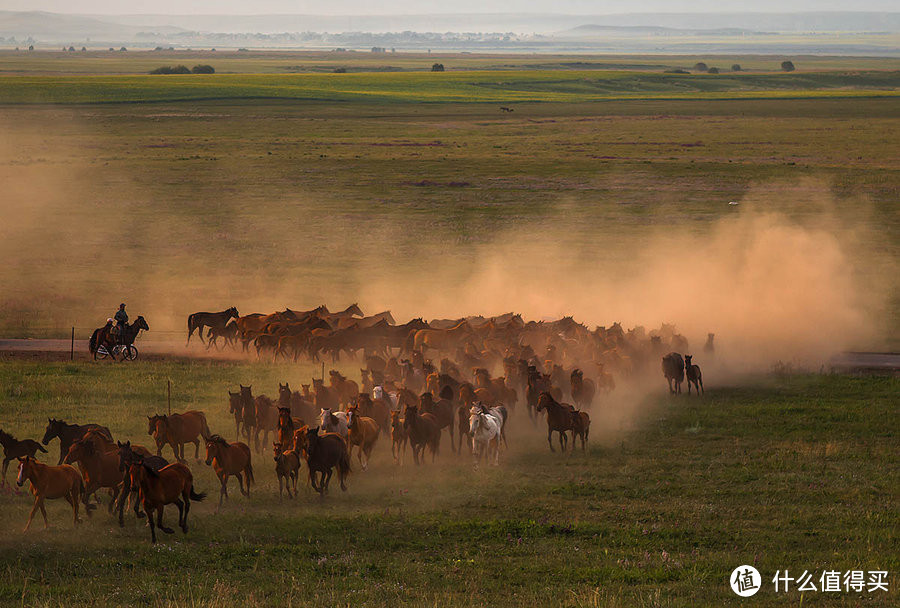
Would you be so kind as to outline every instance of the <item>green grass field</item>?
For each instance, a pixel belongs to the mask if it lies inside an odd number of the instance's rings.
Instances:
[[[660,378],[652,395],[627,404],[637,412],[624,420],[603,407],[595,410],[590,450],[566,456],[549,453],[542,432],[516,417],[501,467],[473,470],[470,459],[452,455],[445,436],[437,464],[394,466],[387,442],[379,442],[369,472],[354,471],[346,495],[335,488],[323,502],[306,489],[296,501],[279,500],[270,458],[255,456],[256,486],[249,501],[235,491],[222,513],[215,514],[215,483],[210,468],[188,459],[200,488],[210,492],[210,500],[193,508],[190,534],[167,537],[152,548],[147,528],[129,518],[122,530],[101,510],[74,533],[61,503],[48,508],[53,530],[20,534],[31,503],[26,496],[0,495],[0,603],[32,605],[274,605],[344,604],[638,606],[728,605],[735,600],[725,581],[733,568],[744,563],[756,565],[768,584],[753,600],[754,605],[896,605],[898,452],[897,379],[802,375],[746,378],[730,386],[715,383],[703,399],[667,398]],[[43,363],[7,359],[0,363],[0,423],[20,436],[41,437],[47,416],[107,423],[117,437],[147,442],[145,416],[165,408],[165,381],[173,381],[173,409],[205,409],[213,430],[234,435],[224,391],[242,381],[270,394],[278,380],[304,381],[312,369],[204,362],[139,362],[133,365]],[[768,580],[787,567],[791,572],[858,569],[891,571],[890,592],[869,595],[812,593],[776,596]]]

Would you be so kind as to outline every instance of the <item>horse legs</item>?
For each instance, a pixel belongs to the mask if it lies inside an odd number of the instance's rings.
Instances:
[[[250,485],[249,478],[248,476],[246,491],[244,488],[244,482],[243,477],[241,473],[235,473],[236,476],[239,482],[240,491],[244,496],[249,497],[250,493]]]
[[[184,519],[185,515],[184,510],[184,502],[180,499],[174,500],[174,503],[177,507],[179,511],[178,525],[182,528],[183,534],[187,532],[186,528],[186,524]]]
[[[160,505],[157,510],[158,511],[157,522],[157,527],[162,531],[167,534],[171,534],[174,532],[173,529],[164,526],[163,523],[164,505]]]
[[[329,468],[326,472],[323,473],[323,479],[320,490],[321,494],[327,493],[330,480],[333,474],[333,468]]]
[[[193,442],[195,445],[195,460],[199,460],[199,447],[200,443],[199,438],[196,438]],[[182,456],[184,455],[182,452]]]
[[[151,532],[151,542],[155,544],[157,542],[156,533],[156,527],[153,520],[153,515],[152,510],[149,506],[145,500],[144,509],[145,513]]]
[[[567,444],[568,440],[567,436],[564,431],[558,431],[559,439],[558,438],[561,452],[565,453],[567,450]]]
[[[118,498],[121,490],[120,486],[116,486],[110,490],[110,501],[108,506],[108,510],[109,514],[113,514],[113,509],[116,504],[118,504]]]
[[[227,499],[228,496],[227,491],[227,481],[228,477],[227,474],[220,477],[221,486],[220,491],[220,498],[217,510],[221,508],[224,499]]]
[[[552,443],[552,432],[553,432],[552,428],[548,427],[548,443],[551,450],[551,452],[555,452],[555,450]]]
[[[32,522],[34,516],[38,508],[42,508],[41,509],[43,513],[42,498],[39,496],[37,496],[34,503],[29,515],[27,522],[23,530],[23,533],[28,531]],[[44,514],[45,524],[45,528],[47,525],[46,514]]]
[[[116,506],[118,514],[118,520],[120,527],[124,527],[124,507],[126,500],[130,495],[131,491],[129,485],[126,481],[123,481],[122,488]]]
[[[182,529],[185,534],[188,532],[188,516],[190,509],[191,500],[190,499],[190,489],[187,496],[184,499],[184,505],[183,522]]]

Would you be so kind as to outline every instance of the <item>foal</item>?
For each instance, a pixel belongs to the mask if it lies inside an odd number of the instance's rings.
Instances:
[[[692,364],[692,355],[685,355],[685,371],[688,387],[688,393],[690,396],[692,382],[698,395],[702,394],[703,390],[702,376],[700,366]]]
[[[279,497],[282,497],[283,485],[287,490],[288,498],[293,498],[297,493],[297,483],[299,470],[301,466],[299,448],[283,449],[283,444],[275,442],[273,446],[274,460],[276,464],[275,469],[279,484]],[[293,486],[293,496],[291,491]]]
[[[0,445],[2,445],[4,450],[4,457],[2,467],[2,482],[0,486],[8,485],[6,478],[9,462],[20,457],[29,456],[33,458],[38,450],[44,453],[48,452],[36,441],[28,439],[24,440],[18,440],[8,433],[0,429]]]

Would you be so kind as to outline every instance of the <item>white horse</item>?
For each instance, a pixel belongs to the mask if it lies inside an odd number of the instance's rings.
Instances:
[[[322,408],[320,414],[320,419],[321,427],[323,432],[331,432],[339,434],[346,440],[348,436],[349,421],[347,412],[341,411],[333,411],[327,408]]]
[[[469,433],[472,438],[473,454],[476,460],[476,466],[480,463],[482,456],[487,455],[489,460],[493,454],[494,464],[499,465],[499,458],[500,444],[505,418],[504,413],[499,406],[489,410],[478,402],[470,409],[469,426]]]
[[[381,400],[389,404],[390,408],[395,410],[399,408],[399,393],[390,393],[384,390],[383,386],[379,385],[374,387],[372,396],[373,400]]]

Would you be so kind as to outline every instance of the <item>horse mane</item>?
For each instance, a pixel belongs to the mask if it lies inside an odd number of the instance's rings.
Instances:
[[[217,443],[227,448],[229,445],[226,439],[221,436],[217,434],[209,436],[208,441]]]

